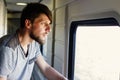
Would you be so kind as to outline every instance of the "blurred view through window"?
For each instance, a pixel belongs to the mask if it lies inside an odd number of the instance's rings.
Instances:
[[[119,78],[120,74],[120,41],[120,30],[119,26],[93,26],[95,27],[89,26],[78,26],[76,33],[76,37],[75,56],[75,61],[74,76],[74,80],[120,80]]]

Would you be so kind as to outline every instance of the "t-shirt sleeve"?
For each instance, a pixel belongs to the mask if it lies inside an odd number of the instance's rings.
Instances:
[[[7,77],[7,75],[9,75],[11,73],[12,69],[12,55],[11,54],[12,52],[9,48],[3,47],[0,46],[0,77]]]
[[[36,59],[40,54],[41,56],[40,45],[40,44],[36,42],[35,47],[36,51],[35,55]]]

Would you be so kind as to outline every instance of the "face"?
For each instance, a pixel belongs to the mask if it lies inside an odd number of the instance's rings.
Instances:
[[[36,18],[31,26],[30,37],[34,40],[40,43],[40,44],[44,44],[46,40],[46,38],[48,34],[50,31],[50,21],[48,17],[44,14],[41,14],[40,16]]]

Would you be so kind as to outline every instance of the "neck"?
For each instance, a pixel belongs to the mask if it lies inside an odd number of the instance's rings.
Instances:
[[[22,47],[28,46],[33,40],[30,38],[29,33],[28,31],[24,29],[20,29],[18,32],[18,38],[20,43]]]

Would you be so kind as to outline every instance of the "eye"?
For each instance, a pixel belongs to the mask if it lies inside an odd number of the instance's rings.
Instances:
[[[50,26],[50,24],[44,21],[41,21],[40,24],[42,26],[47,26],[45,27]]]
[[[41,25],[45,25],[45,23],[44,22],[40,22]]]

